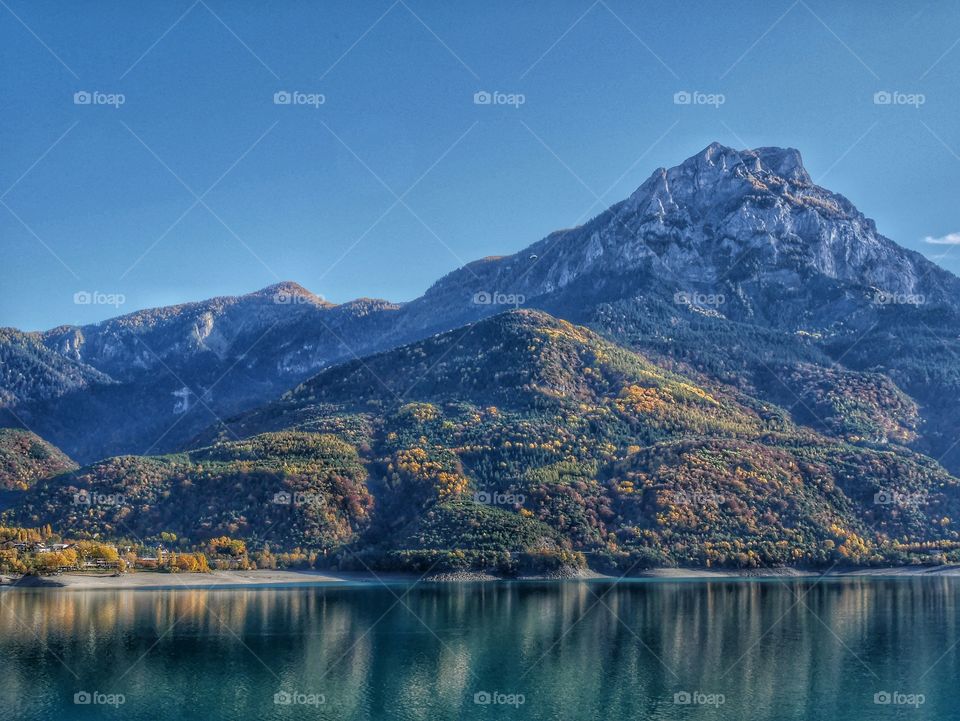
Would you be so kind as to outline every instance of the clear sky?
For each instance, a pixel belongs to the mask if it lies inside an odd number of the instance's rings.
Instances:
[[[814,179],[852,199],[890,237],[960,273],[960,3],[782,1],[639,3],[622,0],[441,2],[432,0],[252,3],[241,0],[179,0],[157,3],[2,0],[0,4],[0,152],[0,324],[32,329],[91,322],[139,308],[251,291],[281,280],[294,280],[336,303],[363,295],[409,301],[444,274],[475,258],[515,251],[557,229],[577,224],[632,192],[657,166],[673,166],[714,140],[737,147],[783,144],[799,148]],[[674,103],[675,93],[682,92],[722,95],[722,103]],[[477,91],[503,93],[488,105],[473,102]],[[290,104],[275,104],[274,94],[300,92]],[[888,105],[873,101],[880,91],[896,93]]]

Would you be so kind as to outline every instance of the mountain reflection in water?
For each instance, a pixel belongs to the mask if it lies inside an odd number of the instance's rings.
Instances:
[[[347,719],[637,719],[641,718],[796,719],[950,718],[959,706],[957,641],[960,637],[960,579],[943,578],[726,581],[521,582],[505,584],[400,584],[387,587],[312,587],[269,589],[59,592],[44,590],[7,590],[0,593],[0,701],[5,719],[271,719],[298,718]],[[98,694],[90,703],[74,703],[77,693]]]

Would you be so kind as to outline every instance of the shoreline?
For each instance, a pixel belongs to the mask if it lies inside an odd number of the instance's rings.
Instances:
[[[862,577],[886,578],[903,577],[924,577],[933,576],[960,577],[960,564],[946,564],[935,566],[836,567],[829,569],[790,567],[739,569],[685,568],[660,568],[644,571],[630,578],[648,578],[668,580],[673,579],[684,580],[787,578],[812,578],[821,577],[839,578]]]
[[[652,569],[624,578],[585,570],[581,572],[505,578],[479,572],[459,572],[439,573],[424,577],[414,573],[339,572],[311,570],[281,570],[267,569],[243,571],[235,570],[213,571],[207,574],[174,574],[143,571],[125,574],[121,576],[77,573],[38,577],[0,578],[0,589],[57,590],[204,590],[312,586],[379,586],[392,583],[489,583],[517,581],[588,581],[592,580],[631,581],[691,581],[812,578],[824,576],[831,578],[870,578],[960,577],[960,564],[935,566],[855,567],[824,570],[789,567],[749,569],[667,568]]]
[[[215,570],[208,573],[168,573],[152,571],[136,571],[117,576],[106,574],[65,573],[54,576],[24,576],[10,582],[0,584],[0,588],[18,589],[69,590],[205,590],[276,587],[308,585],[378,585],[416,580],[417,575],[397,573],[340,572],[309,570],[260,569],[247,571],[233,570]]]

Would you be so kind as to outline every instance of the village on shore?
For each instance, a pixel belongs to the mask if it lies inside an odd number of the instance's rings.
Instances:
[[[259,567],[248,555],[245,542],[225,537],[210,539],[203,549],[183,550],[169,547],[165,544],[127,543],[118,544],[94,540],[75,540],[62,538],[48,526],[37,529],[14,527],[0,527],[0,574],[13,577],[24,576],[48,576],[66,573],[87,572],[111,573],[117,575],[139,570],[178,573],[208,573],[212,570],[246,570]],[[259,553],[257,561],[270,567],[273,557]]]

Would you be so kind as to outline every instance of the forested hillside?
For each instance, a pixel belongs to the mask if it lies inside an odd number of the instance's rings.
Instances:
[[[47,524],[78,538],[174,539],[196,545],[224,535],[341,567],[484,569],[504,573],[589,566],[610,571],[674,564],[747,567],[785,564],[880,563],[956,553],[960,484],[941,467],[897,442],[909,440],[910,406],[894,391],[876,390],[891,420],[870,419],[888,431],[883,443],[853,428],[842,440],[797,425],[785,411],[719,384],[702,385],[582,328],[535,311],[505,313],[465,328],[326,370],[273,403],[214,428],[196,442],[200,449],[168,456],[111,458],[37,485],[9,518],[24,526]],[[816,380],[811,380],[811,402],[842,405],[843,399],[818,396]],[[76,494],[88,494],[93,503],[74,503]]]

